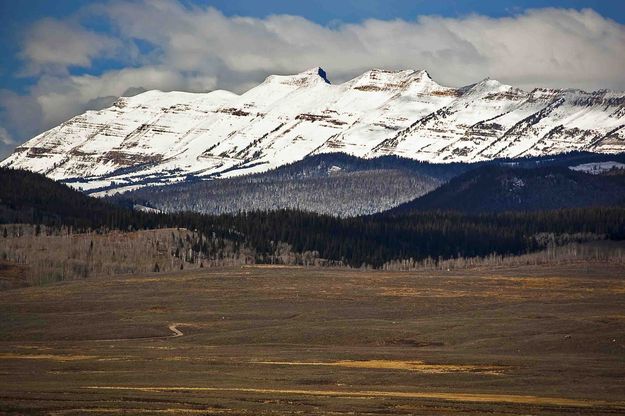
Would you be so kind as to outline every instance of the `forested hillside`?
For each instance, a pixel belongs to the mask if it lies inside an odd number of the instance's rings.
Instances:
[[[95,198],[89,197],[66,186],[58,183],[39,174],[26,171],[1,168],[0,173],[0,217],[3,223],[22,223],[54,225],[68,225],[80,228],[93,228],[104,227],[122,229],[135,226],[139,228],[151,227],[155,225],[149,217],[105,202]]]
[[[421,197],[397,207],[390,213],[405,213],[434,210],[455,211],[470,213],[479,213],[513,211],[534,211],[570,208],[620,206],[625,205],[625,176],[620,169],[593,174],[573,170],[567,167],[556,166],[533,168],[519,168],[500,165],[490,165],[481,167],[458,176],[439,188]]]
[[[255,211],[241,214],[212,216],[193,213],[167,214],[144,213],[114,206],[102,201],[94,200],[42,176],[19,171],[0,170],[0,182],[11,184],[0,188],[0,223],[38,222],[58,228],[61,224],[104,232],[113,229],[125,231],[129,230],[180,227],[197,233],[202,242],[191,248],[203,256],[215,255],[213,248],[227,245],[233,254],[245,252],[252,262],[268,263],[319,264],[319,259],[335,264],[380,267],[389,262],[401,259],[438,259],[481,256],[493,254],[520,254],[538,250],[552,244],[599,239],[625,239],[625,209],[616,207],[473,215],[437,211],[400,215],[383,214],[343,219],[331,216],[293,210],[282,210],[267,212]],[[19,216],[18,212],[28,212],[27,216]]]
[[[436,165],[395,157],[385,157],[368,160],[342,154],[324,154],[307,158],[301,161],[264,173],[240,177],[204,181],[191,178],[179,184],[143,188],[110,198],[113,202],[146,205],[167,212],[191,211],[209,214],[237,213],[242,211],[290,209],[296,209],[344,217],[371,214],[384,211],[425,194],[452,177],[470,168],[469,164]]]
[[[611,203],[616,201],[610,190],[615,186],[598,178],[578,181],[569,184],[539,179],[541,171],[527,171],[519,174],[528,178],[527,185],[522,191],[508,186],[505,180],[498,184],[493,184],[493,178],[487,176],[494,172],[506,172],[505,168],[545,169],[554,168],[557,175],[580,179],[584,176],[566,172],[568,168],[586,164],[625,161],[625,155],[606,155],[583,153],[574,153],[550,157],[541,157],[473,163],[432,164],[393,156],[365,159],[338,153],[316,155],[271,171],[242,177],[205,179],[190,176],[184,182],[170,185],[146,187],[110,197],[110,201],[130,207],[137,205],[153,207],[165,212],[191,211],[209,214],[237,213],[243,211],[293,209],[345,217],[373,214],[387,210],[427,194],[458,175],[465,174],[474,187],[462,187],[464,194],[457,194],[456,185],[447,186],[431,195],[449,195],[445,197],[427,195],[424,209],[461,209],[470,212],[482,212],[485,207],[493,211],[535,209],[552,209],[589,206],[598,198],[598,202]],[[479,170],[472,176],[471,170],[494,168],[478,178]],[[562,197],[554,199],[552,194],[564,193]],[[464,200],[475,200],[465,206]]]

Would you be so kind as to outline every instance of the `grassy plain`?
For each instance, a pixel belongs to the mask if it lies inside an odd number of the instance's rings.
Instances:
[[[0,413],[65,415],[102,414],[276,415],[289,414],[337,415],[482,414],[625,414],[625,269],[621,266],[589,262],[566,265],[492,268],[452,271],[392,272],[284,267],[243,267],[93,278],[0,292]]]

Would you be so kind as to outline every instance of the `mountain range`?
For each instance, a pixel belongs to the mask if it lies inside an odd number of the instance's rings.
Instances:
[[[0,166],[35,171],[94,195],[102,195],[138,189],[147,185],[160,185],[205,179],[226,178],[263,172],[296,162],[309,156],[340,152],[366,159],[394,156],[435,163],[471,163],[496,159],[554,155],[575,151],[614,153],[625,151],[625,93],[604,90],[592,92],[542,88],[526,91],[489,79],[461,88],[439,86],[425,70],[390,71],[372,70],[339,85],[331,84],[324,69],[315,68],[296,75],[268,77],[263,83],[240,95],[221,90],[203,93],[149,91],[132,97],[121,97],[111,107],[79,115],[37,136],[20,146]]]

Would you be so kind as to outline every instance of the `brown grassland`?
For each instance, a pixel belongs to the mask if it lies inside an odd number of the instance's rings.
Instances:
[[[507,415],[625,414],[625,266],[600,262],[579,262],[566,265],[473,268],[469,270],[397,272],[310,268],[244,266],[89,278],[0,291],[0,414],[84,415],[127,414],[277,415],[290,414],[334,415],[489,414]]]

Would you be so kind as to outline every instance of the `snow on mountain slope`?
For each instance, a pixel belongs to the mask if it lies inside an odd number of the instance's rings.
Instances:
[[[464,90],[457,99],[453,100],[450,104],[439,109],[418,120],[413,124],[377,146],[372,151],[372,155],[393,154],[409,157],[414,154],[420,154],[424,159],[438,162],[479,160],[474,153],[479,148],[483,138],[481,135],[471,135],[471,128],[479,122],[492,119],[498,115],[507,113],[516,107],[523,98],[523,92],[510,86],[502,84],[494,80],[487,79]]]
[[[404,129],[417,120],[450,103],[457,97],[456,89],[443,87],[435,83],[426,71],[408,71],[394,72],[375,70],[370,71],[355,79],[342,85],[345,91],[338,102],[332,102],[329,106],[337,112],[348,114],[358,111],[350,125],[318,149],[317,153],[340,151],[363,157],[377,145],[396,132]]]
[[[227,177],[264,171],[299,160],[310,154],[342,152],[361,157],[395,155],[432,162],[471,162],[496,158],[555,154],[576,150],[609,153],[625,151],[625,94],[606,91],[589,93],[577,90],[536,89],[528,92],[488,79],[473,85],[456,89],[438,85],[426,71],[407,70],[403,71],[372,70],[342,84],[331,85],[323,68],[314,68],[296,75],[268,77],[263,83],[240,95],[224,91],[197,93],[151,91],[132,97],[121,97],[111,107],[98,111],[89,111],[37,136],[19,147],[1,165],[39,172],[90,192],[121,191],[148,185],[183,181],[190,175],[208,178]]]
[[[607,172],[613,170],[625,170],[625,164],[619,162],[613,161],[608,161],[606,162],[587,163],[569,167],[571,170],[583,172],[593,174],[599,174]]]
[[[610,148],[608,141],[624,124],[625,95],[601,91],[594,93],[570,90],[563,91],[553,90],[535,90],[530,95],[532,101],[537,95],[539,100],[544,96],[550,96],[547,105],[540,110],[531,114],[506,131],[499,140],[487,148],[482,155],[488,158],[511,154],[522,156],[536,156],[563,152],[569,150],[584,150],[600,152],[620,151],[623,147]],[[621,141],[625,138],[621,131]]]

